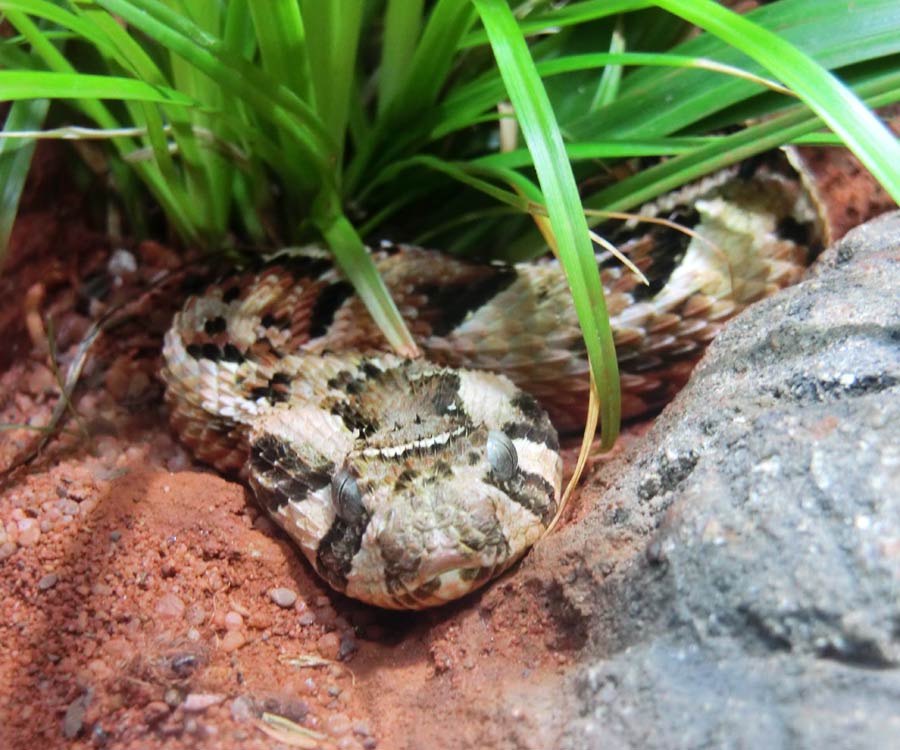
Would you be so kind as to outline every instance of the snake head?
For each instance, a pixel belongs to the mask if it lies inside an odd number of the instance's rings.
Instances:
[[[261,419],[251,434],[250,480],[260,502],[300,546],[319,574],[333,587],[353,597],[382,607],[415,609],[442,604],[474,590],[510,566],[541,536],[559,503],[562,467],[556,433],[540,406],[506,378],[488,373],[445,368],[414,361],[368,358],[332,376],[318,400],[276,409]]]

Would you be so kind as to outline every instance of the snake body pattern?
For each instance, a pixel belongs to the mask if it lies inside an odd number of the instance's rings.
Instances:
[[[390,246],[374,252],[375,263],[425,357],[412,361],[394,355],[358,297],[321,251],[277,255],[260,268],[233,273],[188,300],[165,337],[163,374],[173,427],[199,460],[249,481],[260,503],[301,549],[318,573],[335,589],[380,607],[417,609],[441,604],[474,590],[509,567],[541,536],[559,504],[562,472],[557,432],[581,429],[587,402],[590,369],[564,274],[554,259],[514,265],[469,263],[419,248]],[[693,228],[690,236],[659,225],[626,224],[610,236],[651,281],[649,290],[621,266],[598,254],[621,370],[624,417],[636,416],[665,403],[685,381],[690,369],[724,322],[752,302],[796,281],[820,240],[822,221],[804,183],[782,162],[730,169],[640,210]]]

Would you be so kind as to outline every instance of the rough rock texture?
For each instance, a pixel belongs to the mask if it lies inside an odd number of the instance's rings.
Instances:
[[[526,566],[588,657],[559,695],[563,748],[784,747],[897,748],[900,736],[900,350],[900,212],[858,228],[824,256],[808,281],[746,311],[716,340],[688,386],[662,416],[638,452],[609,467],[599,500],[580,521],[544,543]]]

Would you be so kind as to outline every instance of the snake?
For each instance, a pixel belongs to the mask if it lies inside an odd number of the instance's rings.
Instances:
[[[563,267],[552,256],[523,263],[473,262],[423,248],[385,243],[369,252],[423,356],[409,359],[395,354],[363,303],[325,251],[310,247],[277,253],[253,265],[231,269],[185,302],[164,338],[162,375],[172,428],[200,462],[248,482],[261,506],[298,546],[312,567],[331,587],[355,599],[387,609],[420,609],[440,605],[472,592],[510,568],[541,537],[559,508],[563,471],[559,436],[583,428],[590,386],[590,365]],[[651,281],[648,286],[599,247],[596,252],[618,358],[624,418],[646,414],[670,401],[723,324],[746,306],[798,280],[823,238],[821,215],[809,185],[784,158],[736,165],[642,207],[637,216],[659,217],[661,224],[631,218],[606,234]]]

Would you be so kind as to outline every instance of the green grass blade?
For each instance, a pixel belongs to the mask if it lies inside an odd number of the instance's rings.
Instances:
[[[835,78],[800,50],[776,35],[710,0],[657,0],[659,6],[703,28],[755,59],[796,92],[847,145],[898,203],[900,203],[900,143],[863,103]]]
[[[388,0],[384,20],[384,33],[382,45],[381,62],[378,72],[378,110],[381,115],[401,90],[409,72],[409,62],[414,54],[421,30],[424,6],[424,0]]]
[[[591,196],[584,201],[586,208],[602,210],[629,210],[683,184],[716,170],[796,139],[821,127],[821,120],[806,108],[795,108],[764,122],[710,142],[706,145],[666,161]],[[859,86],[859,94],[868,100],[872,106],[882,106],[897,99],[900,94],[900,70]]]
[[[334,159],[335,171],[339,172],[343,157],[344,134],[347,128],[350,102],[354,92],[357,54],[363,10],[362,0],[300,0],[304,21],[307,26],[307,45],[316,99],[316,110],[328,133],[334,134],[337,144]]]
[[[475,162],[450,162],[434,156],[422,154],[395,163],[383,172],[367,189],[375,191],[383,184],[397,179],[403,172],[418,167],[422,167],[445,175],[458,182],[473,188],[498,201],[525,213],[538,206],[542,212],[543,197],[535,185],[523,175],[512,170],[490,165],[481,165]],[[520,193],[513,192],[501,188],[476,175],[481,175],[493,178],[497,182],[504,182],[519,189]],[[365,193],[360,197],[365,198]]]
[[[337,194],[322,192],[313,208],[312,219],[332,250],[339,265],[392,347],[402,356],[414,356],[419,353],[417,346],[377,270],[371,257],[358,233],[342,212]]]
[[[726,78],[702,70],[649,68],[636,71],[623,78],[620,97],[603,111],[602,119],[594,113],[572,118],[564,123],[566,133],[574,140],[600,140],[607,137],[655,137],[680,131],[755,94],[757,90],[751,83],[735,78]],[[763,26],[799,48],[825,68],[834,69],[900,53],[900,4],[893,0],[855,0],[852,10],[844,3],[815,0],[782,0],[749,12],[745,19]],[[740,51],[709,34],[704,34],[672,49],[672,54],[711,59],[761,74],[765,69]]]
[[[718,140],[721,136],[703,136],[693,137],[683,136],[670,138],[606,140],[599,142],[583,142],[566,144],[566,152],[571,162],[607,159],[618,159],[648,156],[673,155],[688,152],[702,145]],[[470,162],[474,165],[512,169],[524,168],[532,165],[531,153],[526,149],[518,149],[511,151],[492,154],[474,159]]]
[[[41,29],[25,13],[7,8],[6,20],[28,40],[34,54],[45,65],[58,75],[76,76],[74,68],[56,47],[46,38]],[[194,226],[182,203],[173,192],[158,170],[147,162],[134,165],[135,170],[165,210],[176,231],[186,238],[195,239]],[[72,100],[74,105],[88,117],[105,129],[112,130],[118,129],[119,123],[103,103],[82,91],[76,80],[75,90],[79,95]],[[122,190],[125,203],[132,208],[131,212],[134,219],[140,223],[140,212],[135,210],[137,206],[129,173],[118,160],[112,160],[111,168]],[[124,158],[135,149],[135,141],[130,138],[118,138],[112,143]],[[22,80],[33,96],[38,96],[27,78]],[[54,74],[39,71],[46,76]],[[16,71],[26,75],[28,71]]]
[[[601,413],[601,444],[605,449],[611,447],[618,433],[620,421],[620,407],[618,366],[597,264],[574,178],[551,106],[519,27],[505,0],[474,0],[505,83],[525,140],[532,155],[561,260],[565,268],[598,390]]]
[[[70,99],[100,99],[142,101],[190,107],[197,104],[193,99],[171,88],[151,85],[139,80],[112,76],[75,73],[61,73],[38,71],[0,71],[0,101],[12,101],[39,98]]]
[[[589,107],[589,111],[595,111],[615,100],[619,91],[623,70],[621,65],[607,65],[602,72],[600,80]],[[625,39],[621,31],[621,18],[616,29],[613,33],[610,42],[610,53],[615,54],[624,52],[625,46]]]
[[[0,271],[4,266],[8,251],[8,244],[23,188],[29,171],[36,141],[18,141],[0,138],[0,208]],[[4,127],[4,131],[34,130],[40,127],[44,120],[49,106],[48,99],[33,99],[26,101],[17,101],[10,108]]]
[[[538,74],[544,78],[604,67],[604,73],[627,66],[687,68],[706,70],[739,78],[771,88],[780,88],[776,82],[766,79],[737,67],[701,57],[656,53],[612,52],[569,55],[537,63]],[[436,122],[429,137],[436,139],[443,137],[449,133],[469,127],[482,119],[482,113],[494,108],[503,95],[504,87],[499,75],[492,73],[455,89],[437,106],[427,122]],[[591,116],[594,120],[607,118],[601,109]]]
[[[296,95],[316,109],[316,102],[307,50],[307,35],[297,0],[249,0],[248,4],[256,32],[263,68],[273,79],[281,82],[293,91]]]
[[[619,14],[651,7],[654,3],[642,0],[581,0],[583,1],[556,7],[546,13],[536,14],[521,21],[519,27],[522,34],[529,35],[552,30],[556,30]],[[461,47],[479,46],[488,42],[488,36],[483,30],[471,32],[462,42]]]
[[[412,59],[407,63],[408,73],[403,79],[403,84],[381,116],[377,120],[370,137],[355,154],[346,171],[344,183],[346,193],[351,196],[369,179],[394,158],[407,155],[417,141],[427,141],[420,120],[432,107],[446,83],[456,57],[459,42],[474,22],[476,14],[470,0],[437,0],[432,9]]]
[[[264,73],[233,52],[226,49],[220,40],[155,0],[97,0],[98,4],[117,15],[196,67],[235,97],[244,98],[260,116],[267,118],[291,137],[301,151],[302,165],[309,176],[303,181],[306,188],[311,189],[318,181],[333,179],[332,161],[338,150],[334,140],[314,111],[288,88],[273,81]]]

